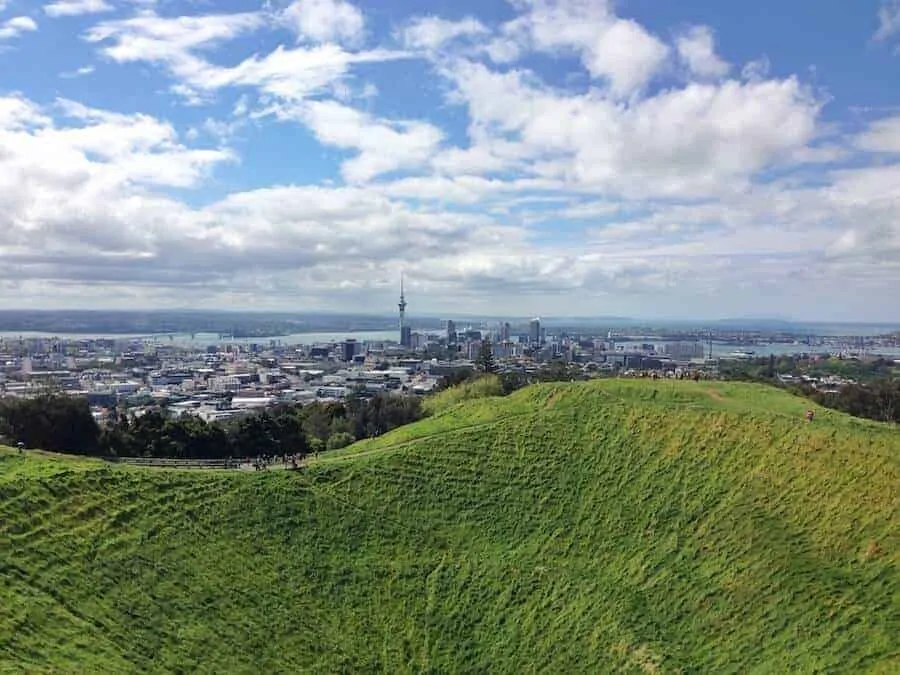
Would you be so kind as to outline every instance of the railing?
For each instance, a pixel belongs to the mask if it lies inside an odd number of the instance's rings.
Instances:
[[[230,459],[191,459],[132,457],[105,457],[104,459],[109,462],[136,466],[155,467],[205,469],[239,469],[243,465],[240,460]]]

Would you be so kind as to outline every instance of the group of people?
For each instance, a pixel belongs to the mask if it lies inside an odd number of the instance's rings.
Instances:
[[[276,464],[280,460],[282,468],[299,469],[300,455],[296,454],[284,454],[280,456],[274,455],[261,455],[256,457],[252,462],[253,467],[257,471],[265,470]],[[251,463],[248,459],[247,463]]]

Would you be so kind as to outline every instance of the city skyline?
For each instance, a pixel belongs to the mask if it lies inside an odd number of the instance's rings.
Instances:
[[[60,310],[0,310],[0,336],[14,337],[22,333],[47,336],[64,335],[215,334],[229,335],[236,330],[243,337],[310,333],[314,334],[397,333],[397,315],[383,312],[360,313],[320,312],[273,312],[242,310]],[[576,316],[546,315],[538,320],[542,326],[554,330],[640,329],[687,331],[706,330],[728,331],[737,330],[801,333],[823,331],[830,335],[883,335],[900,332],[900,322],[833,322],[787,317],[766,317],[680,318],[594,315]],[[415,314],[405,322],[410,333],[442,333],[450,329],[498,329],[507,325],[522,334],[528,334],[533,315],[513,315],[431,314],[426,312]]]
[[[395,305],[399,270],[420,316],[607,316],[659,321],[788,316],[794,321],[892,323],[900,313],[900,91],[896,86],[900,39],[900,0],[867,0],[856,3],[763,0],[748,5],[692,0],[664,5],[646,0],[468,0],[437,6],[393,0],[378,3],[343,0],[236,0],[224,8],[192,3],[58,0],[38,6],[14,0],[0,6],[0,45],[7,53],[0,69],[0,307],[126,309],[136,307],[383,313]]]

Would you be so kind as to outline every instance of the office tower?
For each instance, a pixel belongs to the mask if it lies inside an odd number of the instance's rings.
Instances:
[[[535,318],[530,321],[529,327],[529,331],[530,341],[532,345],[541,345],[541,323],[539,318]]]

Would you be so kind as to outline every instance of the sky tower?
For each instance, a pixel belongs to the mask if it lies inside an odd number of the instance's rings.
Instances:
[[[405,312],[407,307],[407,303],[405,299],[404,288],[404,279],[402,271],[401,274],[401,279],[400,300],[398,304],[399,312],[400,345],[405,347],[409,346],[410,341],[409,336],[410,331],[405,325]]]

